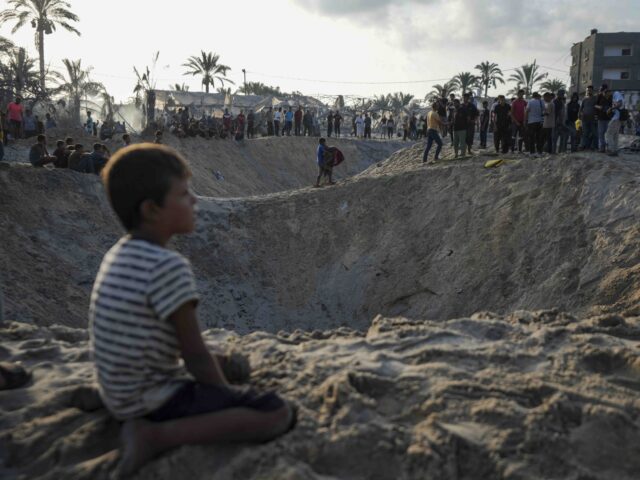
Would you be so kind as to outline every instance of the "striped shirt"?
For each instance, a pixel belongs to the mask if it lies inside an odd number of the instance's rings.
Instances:
[[[90,302],[89,321],[91,345],[100,392],[106,406],[116,418],[122,420],[146,415],[159,407],[168,400],[183,382],[187,374],[180,361],[180,350],[173,325],[168,322],[168,317],[186,302],[199,299],[192,270],[189,261],[178,253],[145,241],[125,236],[110,249],[104,257],[95,281]]]

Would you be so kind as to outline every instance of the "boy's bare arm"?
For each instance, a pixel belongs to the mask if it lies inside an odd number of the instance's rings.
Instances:
[[[228,384],[228,383],[215,357],[211,355],[203,340],[197,320],[195,306],[194,302],[187,302],[181,306],[169,317],[169,321],[174,325],[183,360],[188,371],[192,374],[196,381],[206,384]]]

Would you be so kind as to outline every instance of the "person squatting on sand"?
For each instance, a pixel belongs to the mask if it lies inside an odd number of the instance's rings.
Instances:
[[[138,144],[118,151],[103,170],[102,177],[110,204],[127,233],[105,254],[94,284],[89,309],[90,340],[101,398],[112,415],[124,423],[121,434],[122,448],[119,469],[122,475],[131,474],[156,455],[180,445],[220,442],[263,442],[283,434],[293,427],[296,415],[290,405],[278,395],[229,385],[217,358],[210,353],[203,340],[198,324],[196,309],[199,298],[189,260],[165,246],[173,236],[193,232],[195,225],[196,198],[189,187],[190,171],[185,160],[174,150],[162,145]]]

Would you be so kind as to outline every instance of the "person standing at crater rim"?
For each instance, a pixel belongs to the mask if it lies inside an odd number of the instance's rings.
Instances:
[[[329,177],[328,178],[330,186],[336,184],[332,179],[332,167],[333,169],[332,159],[335,149],[331,147],[326,147],[326,139],[322,137],[319,140],[316,152],[316,160],[318,168],[318,175],[314,187],[321,187],[320,182],[323,176]]]
[[[427,115],[427,142],[425,150],[423,154],[423,163],[434,163],[439,160],[439,156],[442,148],[443,143],[439,133],[443,128],[447,126],[447,122],[442,119],[438,113],[439,103],[438,101],[434,101],[431,106],[431,110]],[[437,144],[434,160],[428,162],[428,156],[434,142]]]
[[[23,129],[23,117],[24,109],[22,103],[22,98],[17,95],[14,102],[10,102],[7,108],[7,118],[9,123],[10,131],[12,135],[14,140],[21,138]]]

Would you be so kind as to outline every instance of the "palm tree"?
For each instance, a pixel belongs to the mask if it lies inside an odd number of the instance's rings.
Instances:
[[[414,95],[410,94],[406,94],[402,92],[396,92],[390,96],[390,105],[394,113],[400,113],[403,109],[409,105],[414,98]]]
[[[461,72],[455,76],[451,81],[455,83],[460,90],[461,90],[463,95],[468,91],[478,86],[479,78],[470,72]]]
[[[66,70],[66,78],[62,77],[60,80],[59,91],[63,92],[67,95],[70,106],[72,109],[72,117],[73,121],[76,125],[80,125],[80,114],[82,101],[87,102],[87,97],[91,97],[96,96],[104,91],[104,87],[101,83],[91,80],[90,75],[92,68],[83,69],[80,59],[74,61],[66,58],[62,60]]]
[[[67,1],[61,0],[7,0],[8,8],[0,13],[0,24],[11,21],[17,22],[11,31],[12,34],[29,22],[36,31],[35,37],[39,55],[40,85],[41,91],[45,92],[45,82],[46,74],[45,70],[44,35],[53,33],[58,25],[66,30],[80,35],[79,31],[69,22],[79,22],[79,17],[70,11],[71,6]]]
[[[447,98],[451,94],[456,92],[458,88],[458,85],[455,81],[451,80],[443,84],[437,84],[433,86],[433,90],[428,94],[426,95],[425,99],[429,101],[436,99],[443,98]]]
[[[15,48],[9,50],[6,55],[6,61],[0,62],[0,74],[2,91],[9,96],[20,95],[24,97],[27,92],[35,94],[37,93],[39,82],[39,77],[35,65],[35,60],[29,57],[24,48]]]
[[[11,50],[16,47],[15,46],[12,41],[4,37],[0,36],[0,54],[6,54]]]
[[[391,96],[390,94],[386,95],[383,94],[379,96],[374,96],[374,100],[371,103],[371,109],[378,111],[382,111],[383,114],[390,109],[390,104]]]
[[[522,88],[521,84],[519,83],[517,83],[514,87],[507,91],[506,97],[516,97],[518,93]]]
[[[29,57],[29,56],[24,48],[14,48],[7,51],[4,57],[0,63],[0,102],[5,103],[17,95],[24,97],[35,96],[38,90],[38,73],[35,67],[35,60]]]
[[[225,81],[235,84],[226,77],[227,71],[230,71],[230,67],[218,63],[220,56],[209,52],[201,51],[201,56],[191,56],[183,66],[189,69],[184,75],[202,75],[202,83],[205,87],[206,93],[209,93],[211,87],[213,87],[215,80],[219,80],[223,87]]]
[[[222,87],[218,87],[217,89],[217,93],[219,94],[230,95],[232,94],[232,90],[230,87],[226,88]]]
[[[484,86],[484,98],[487,98],[488,93],[488,89],[490,85],[494,88],[496,88],[498,82],[504,84],[503,74],[501,70],[496,63],[486,61],[474,66],[480,73],[479,83]]]
[[[280,87],[276,87],[268,86],[260,82],[247,82],[238,89],[238,92],[248,95],[252,94],[255,95],[281,95],[282,93]]]
[[[175,83],[175,84],[169,86],[170,89],[173,90],[180,92],[188,92],[189,90],[189,86],[184,83],[180,84],[179,83]]]
[[[566,90],[566,86],[565,82],[561,81],[562,80],[555,78],[557,79],[547,79],[541,84],[541,88],[547,91],[552,92],[556,92],[559,90]]]
[[[151,69],[147,65],[141,74],[134,65],[133,69],[136,76],[136,84],[132,92],[135,94],[134,101],[136,108],[142,108],[144,119],[147,125],[154,121],[155,115],[155,99],[156,79],[154,78],[156,65],[159,57],[160,52],[158,50],[153,56]]]
[[[102,101],[100,116],[104,119],[105,122],[112,121],[115,113],[117,113],[118,108],[114,105],[114,98],[104,89],[100,94],[100,98]]]
[[[525,64],[518,68],[516,70],[508,79],[522,86],[520,87],[525,90],[525,94],[528,98],[530,96],[536,84],[543,80],[547,77],[547,73],[539,73],[539,67],[534,59],[533,63],[529,64]]]

